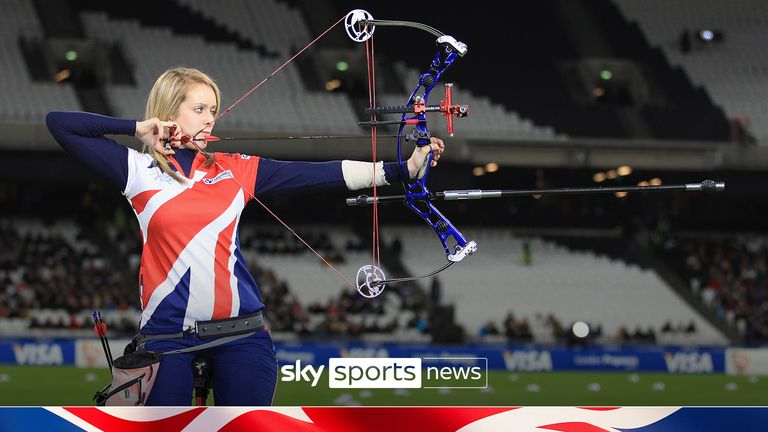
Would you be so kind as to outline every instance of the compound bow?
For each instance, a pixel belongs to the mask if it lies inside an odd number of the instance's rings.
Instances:
[[[432,203],[431,194],[427,186],[427,180],[434,153],[429,152],[423,165],[423,171],[411,179],[403,157],[402,144],[412,142],[418,147],[429,146],[431,136],[427,123],[427,112],[440,112],[447,120],[448,135],[453,136],[453,117],[465,117],[469,111],[467,105],[454,105],[452,98],[452,84],[445,84],[445,97],[439,105],[429,105],[428,100],[431,92],[437,85],[444,72],[458,59],[467,53],[467,45],[425,24],[405,21],[376,20],[366,11],[358,9],[350,12],[345,18],[345,28],[350,38],[357,42],[366,42],[373,36],[376,26],[401,26],[424,30],[437,38],[435,55],[427,70],[419,76],[418,82],[404,105],[377,107],[373,98],[366,113],[371,115],[371,121],[360,123],[371,127],[374,138],[376,126],[386,124],[398,124],[397,143],[397,156],[405,195],[401,196],[403,203],[421,217],[433,230],[441,241],[447,257],[447,264],[425,275],[392,279],[386,279],[380,266],[375,263],[360,268],[357,277],[358,291],[378,295],[387,284],[403,282],[433,276],[476,251],[477,247],[475,242],[466,238]],[[381,121],[376,116],[384,114],[401,114],[401,120]],[[377,226],[374,221],[374,245],[378,240]],[[376,206],[378,201],[374,188],[374,196],[370,203]],[[366,195],[353,199],[354,203],[366,200]],[[369,89],[374,95],[374,86],[369,78]],[[408,134],[404,134],[406,127],[412,127]],[[374,207],[374,219],[378,212]],[[372,64],[369,60],[369,71]]]
[[[427,112],[437,112],[446,118],[449,137],[453,135],[453,117],[465,117],[468,112],[468,106],[453,104],[451,83],[445,84],[445,97],[439,105],[429,105],[428,100],[431,92],[437,85],[444,72],[458,59],[467,53],[467,45],[425,24],[405,21],[375,20],[366,10],[356,9],[345,15],[218,115],[215,122],[225,115],[336,26],[343,22],[348,35],[353,41],[365,43],[368,69],[369,107],[366,111],[371,120],[359,124],[371,127],[372,150],[375,180],[377,125],[400,125],[397,135],[397,155],[401,178],[405,194],[379,197],[374,180],[373,197],[364,195],[347,199],[347,206],[373,205],[373,242],[372,263],[358,269],[355,285],[326,260],[257,197],[250,196],[350,286],[367,298],[380,296],[387,284],[399,283],[433,276],[477,251],[477,243],[468,239],[433,205],[432,201],[507,197],[514,196],[646,191],[724,191],[724,183],[709,180],[695,184],[609,188],[572,188],[541,190],[458,190],[431,192],[426,183],[434,156],[431,150],[427,155],[421,170],[412,180],[406,163],[403,159],[402,144],[412,142],[419,147],[429,146],[431,136],[427,124]],[[447,264],[425,275],[387,279],[379,262],[378,202],[402,202],[427,222],[441,241],[447,258]],[[396,26],[420,29],[436,37],[436,51],[432,62],[419,79],[407,102],[401,106],[376,106],[374,65],[372,36],[377,26]],[[252,140],[248,138],[221,138],[213,136],[197,138],[201,131],[185,140],[196,145],[199,140],[211,141],[240,139]],[[293,139],[344,138],[355,138],[351,136],[301,136]],[[400,120],[379,120],[377,116],[386,114],[401,114]],[[405,135],[405,129],[412,126],[412,130]]]

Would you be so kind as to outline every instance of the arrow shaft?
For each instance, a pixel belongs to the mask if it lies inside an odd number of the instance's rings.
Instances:
[[[263,137],[224,137],[210,136],[203,138],[192,138],[191,141],[205,141],[209,142],[224,141],[266,141],[289,140],[309,140],[332,139],[362,139],[366,138],[370,139],[370,135],[309,135],[307,136],[285,136]],[[398,135],[379,135],[380,138],[396,138]]]

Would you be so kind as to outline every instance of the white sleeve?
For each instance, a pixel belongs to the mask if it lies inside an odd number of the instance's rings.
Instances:
[[[374,165],[372,162],[364,162],[358,161],[342,160],[342,171],[345,183],[350,190],[355,190],[373,187]],[[390,184],[386,180],[385,174],[382,161],[375,163],[376,186],[385,186]]]
[[[143,168],[148,166],[153,161],[150,155],[142,153],[128,147],[128,152],[127,156],[128,160],[128,174],[125,189],[122,193],[127,197],[130,198],[136,195],[137,193],[142,192],[141,185],[136,184],[139,171]]]

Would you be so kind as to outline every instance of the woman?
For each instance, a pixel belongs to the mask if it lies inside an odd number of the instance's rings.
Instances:
[[[318,163],[280,161],[241,154],[203,152],[221,105],[219,89],[212,79],[198,69],[172,68],[158,78],[148,95],[145,121],[133,121],[80,112],[50,112],[46,118],[47,126],[60,145],[78,160],[116,185],[132,205],[138,220],[144,242],[139,277],[141,308],[140,334],[146,350],[161,352],[197,347],[206,344],[201,350],[163,356],[156,381],[146,405],[190,405],[193,384],[192,360],[201,353],[211,360],[215,371],[214,398],[217,405],[271,405],[277,378],[276,353],[261,314],[264,307],[257,285],[249,273],[237,240],[237,228],[244,205],[254,197],[337,187],[359,189],[373,186],[375,172],[377,185],[385,185],[401,180],[397,163],[371,163],[352,161],[334,161]],[[433,151],[433,166],[444,150],[443,142],[433,137],[430,145],[415,150],[407,165],[412,178],[422,170],[429,151]],[[106,134],[135,136],[144,143],[143,152],[135,151],[106,138]]]

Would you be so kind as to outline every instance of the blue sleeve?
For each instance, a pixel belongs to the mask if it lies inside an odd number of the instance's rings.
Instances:
[[[345,187],[341,166],[341,161],[317,162],[297,162],[281,161],[262,157],[259,162],[255,188],[255,195],[260,196],[268,196],[280,193],[301,192],[309,192],[313,190]]]
[[[124,191],[128,177],[128,148],[104,136],[108,134],[134,136],[136,123],[132,120],[119,119],[96,114],[81,112],[49,112],[46,117],[46,124],[52,135],[64,150],[93,171],[107,178]]]
[[[400,167],[398,162],[387,162],[383,164],[384,166],[385,177],[388,183],[391,185],[401,180],[401,172]]]
[[[264,197],[281,193],[299,192],[304,193],[322,189],[346,188],[341,166],[341,161],[317,162],[296,162],[282,161],[265,158],[260,158],[255,188],[255,195]],[[384,163],[384,170],[387,181],[391,184],[400,180],[400,172],[397,162]]]

